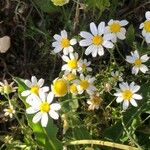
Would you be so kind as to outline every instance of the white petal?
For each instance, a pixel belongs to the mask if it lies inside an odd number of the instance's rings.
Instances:
[[[138,94],[133,94],[133,98],[139,100],[143,99],[142,98],[142,96]]]
[[[81,40],[79,43],[79,45],[85,47],[83,46],[88,46],[92,44],[92,40],[88,39],[83,39],[85,40]]]
[[[55,40],[60,41],[62,37],[60,35],[56,34],[53,36]]]
[[[104,33],[105,27],[105,22],[101,22],[98,26],[98,34],[101,35]]]
[[[46,99],[46,93],[45,93],[41,91],[39,91],[39,96],[42,101],[45,101]]]
[[[59,117],[58,113],[54,112],[56,111],[50,110],[49,114],[53,119],[57,120]]]
[[[145,65],[141,64],[140,69],[143,73],[146,73],[148,71],[148,67]]]
[[[32,83],[28,80],[26,80],[24,81],[27,86],[30,87],[31,87]]]
[[[150,33],[148,33],[145,35],[145,39],[147,43],[150,43]]]
[[[23,91],[21,94],[21,96],[25,97],[26,96],[30,95],[31,94],[30,90],[25,90],[27,91]]]
[[[139,92],[140,86],[136,85],[135,85],[132,89],[132,90],[135,94],[138,90]]]
[[[133,99],[131,99],[130,102],[134,107],[137,107],[138,106],[135,100]]]
[[[98,30],[94,22],[90,23],[90,29],[93,35],[97,35],[98,34]]]
[[[104,48],[101,46],[100,45],[98,49],[98,53],[100,56],[104,55]]]
[[[126,110],[127,109],[129,105],[129,101],[128,100],[124,100],[123,103],[123,110]]]
[[[144,62],[148,61],[149,59],[150,58],[146,55],[148,54],[144,55],[141,57],[141,61]]]
[[[69,48],[67,47],[66,46],[63,50],[63,54],[66,55],[68,55],[69,51]]]
[[[53,101],[54,97],[54,94],[51,92],[50,91],[47,97],[47,101],[49,104]]]
[[[63,61],[68,62],[70,59],[69,60],[68,56],[64,55],[62,57]]]
[[[133,74],[137,75],[139,71],[139,68],[134,66],[132,69],[132,74]]]
[[[52,43],[52,47],[56,47],[60,44],[58,43],[60,42],[56,41]]]
[[[121,28],[120,31],[121,33],[125,34],[126,33],[126,29],[125,28]]]
[[[34,107],[30,107],[26,109],[26,113],[29,114],[33,114],[39,111],[39,109]]]
[[[108,25],[110,25],[114,22],[112,18],[108,23]]]
[[[85,54],[88,55],[91,53],[92,53],[93,49],[94,51],[96,47],[93,45],[91,45],[86,49]]]
[[[37,83],[37,78],[34,76],[31,77],[32,85],[36,85]]]
[[[54,51],[53,49],[54,53],[57,53],[61,51],[62,49],[63,48],[59,45],[60,46],[55,47]]]
[[[44,79],[41,78],[38,82],[39,83],[37,83],[39,87],[42,87],[44,83]]]
[[[50,108],[55,111],[58,110],[59,110],[61,109],[61,105],[57,103],[52,103],[54,104],[51,104]]]
[[[98,47],[96,47],[92,52],[92,57],[96,57],[98,52]]]
[[[114,34],[110,33],[106,34],[104,34],[103,39],[107,41],[110,40],[114,38]]]
[[[41,112],[38,112],[33,118],[32,120],[34,124],[35,123],[39,122],[40,118],[41,120],[42,114]]]
[[[47,113],[43,113],[42,115],[41,122],[42,127],[46,127],[48,123],[48,114]]]
[[[83,32],[80,32],[80,36],[86,39],[90,39],[90,41],[93,37],[94,36],[90,33],[85,31],[81,31]]]
[[[118,92],[113,94],[118,97],[119,95],[119,97],[123,95],[122,94],[121,92]]]
[[[126,35],[120,32],[118,34],[117,32],[117,37],[122,40],[123,40],[127,37],[124,36]]]
[[[141,23],[139,29],[142,29],[144,27],[144,23]]]
[[[71,45],[75,45],[77,42],[78,41],[74,38],[75,39],[71,39],[70,42]]]
[[[142,35],[145,37],[146,36],[146,32],[144,28],[142,31]]]
[[[101,44],[105,47],[108,48],[113,48],[114,46],[115,45],[111,42],[109,41],[105,41]]]
[[[121,103],[123,100],[123,99],[120,95],[116,100],[117,103]]]
[[[62,30],[61,33],[62,38],[67,38],[67,34],[66,30]]]
[[[39,92],[41,92],[45,93],[49,91],[49,87],[47,86],[43,86],[45,87],[40,88]]]
[[[129,63],[133,64],[135,61],[135,59],[131,56],[126,56],[126,61]]]
[[[149,20],[150,20],[150,11],[147,11],[145,15],[146,19]]]
[[[121,20],[120,23],[121,26],[124,26],[128,24],[128,21],[126,20]]]

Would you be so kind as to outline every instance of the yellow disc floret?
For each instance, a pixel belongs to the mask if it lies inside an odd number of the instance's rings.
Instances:
[[[73,94],[77,94],[78,93],[77,86],[74,84],[73,83],[70,87],[70,92]]]
[[[65,78],[69,81],[71,81],[75,79],[76,77],[76,75],[72,73],[68,73],[70,74],[65,75]]]
[[[142,64],[141,59],[136,59],[134,63],[136,67],[137,66],[140,66]]]
[[[34,86],[32,86],[30,91],[31,91],[32,94],[34,94],[38,95],[39,91],[39,87],[36,85]]]
[[[133,92],[129,90],[124,90],[126,91],[123,91],[122,95],[124,100],[130,100],[132,98],[133,94]]]
[[[60,97],[66,95],[68,91],[68,84],[66,80],[62,79],[57,79],[53,82],[55,83],[52,85],[52,91],[56,96]]]
[[[64,48],[69,47],[70,46],[70,42],[67,38],[63,38],[61,41],[61,47]]]
[[[51,0],[54,4],[54,5],[58,6],[62,6],[69,2],[69,0]]]
[[[78,68],[77,67],[77,60],[75,59],[71,59],[73,60],[69,60],[68,63],[69,68],[74,69]]]
[[[84,90],[86,90],[89,86],[89,82],[86,80],[81,80],[80,83],[81,88]]]
[[[144,28],[146,32],[150,32],[150,20],[146,20],[144,23]]]
[[[121,27],[119,23],[112,23],[114,24],[110,25],[110,31],[115,33],[120,32]]]
[[[103,41],[103,40],[102,36],[97,35],[93,37],[92,42],[94,45],[101,45]]]
[[[40,111],[44,113],[46,113],[50,111],[50,104],[46,103],[48,102],[45,102],[41,103],[40,107]]]

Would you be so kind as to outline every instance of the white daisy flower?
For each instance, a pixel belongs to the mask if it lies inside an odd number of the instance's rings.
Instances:
[[[140,86],[134,84],[136,83],[132,82],[130,85],[126,82],[123,82],[119,84],[120,89],[119,89],[116,91],[118,92],[113,94],[117,97],[116,101],[117,103],[121,103],[123,100],[123,108],[125,111],[128,107],[130,102],[134,107],[137,107],[137,104],[135,100],[141,100],[142,98],[142,96],[138,94],[135,93],[140,89]]]
[[[99,93],[96,92],[94,93],[91,95],[90,94],[90,98],[87,102],[87,104],[89,104],[88,110],[89,109],[90,110],[99,109],[100,106],[102,102],[101,96],[100,98]]]
[[[56,103],[52,103],[54,96],[55,95],[51,92],[48,94],[44,93],[40,93],[38,98],[38,96],[36,96],[34,97],[34,101],[30,102],[31,107],[27,108],[26,113],[29,114],[33,114],[37,113],[36,114],[33,118],[32,120],[34,124],[35,123],[36,123],[40,121],[41,119],[41,123],[42,127],[46,127],[48,123],[48,115],[54,119],[57,120],[59,117],[58,113],[56,111],[60,110],[61,108],[60,104]]]
[[[85,91],[89,94],[93,94],[94,91],[96,91],[96,87],[92,84],[95,84],[93,82],[95,81],[95,77],[91,77],[90,75],[85,76],[82,74],[80,74],[80,80],[74,80],[74,83],[78,84],[77,85],[77,89],[79,94],[81,94]]]
[[[111,74],[113,78],[117,81],[123,81],[122,75],[124,75],[118,71],[114,71],[116,72],[112,71]]]
[[[107,48],[113,48],[114,45],[110,40],[113,38],[111,34],[104,34],[105,28],[105,22],[101,22],[98,26],[98,27],[96,26],[94,22],[92,22],[91,24],[90,22],[90,27],[91,33],[84,31],[80,32],[80,36],[84,38],[84,39],[79,42],[80,46],[87,47],[88,45],[88,47],[85,52],[86,55],[90,55],[88,54],[92,53],[92,56],[95,57],[97,56],[97,54],[101,56],[104,55],[104,47]]]
[[[4,109],[5,114],[4,112],[4,116],[9,116],[11,119],[13,116],[14,113],[15,115],[15,110],[13,106],[11,105],[8,107],[10,108]]]
[[[125,26],[129,23],[128,22],[127,20],[122,20],[120,21],[111,19],[108,23],[108,25],[105,29],[105,33],[111,33],[113,37],[111,40],[112,42],[116,43],[117,42],[117,38],[123,40],[127,37],[125,36],[126,32],[126,29],[123,27]]]
[[[132,64],[133,64],[132,73],[133,74],[137,75],[139,71],[139,70],[144,73],[146,73],[148,71],[148,67],[145,65],[143,63],[149,60],[149,56],[148,58],[147,54],[142,56],[143,57],[140,57],[138,51],[136,50],[133,52],[131,52],[131,56],[126,56],[126,61]]]
[[[4,80],[4,82],[0,82],[0,93],[3,94],[8,94],[12,93],[16,91],[18,87],[13,86],[14,82],[12,82],[9,84],[7,80]]]
[[[147,11],[145,14],[146,20],[142,23],[141,23],[139,28],[142,29],[143,29],[142,32],[143,37],[144,36],[147,43],[150,43],[150,11]]]
[[[78,53],[69,53],[69,57],[65,55],[62,56],[62,59],[68,64],[65,64],[63,65],[61,70],[64,71],[66,72],[64,73],[70,73],[70,72],[74,74],[76,74],[76,72],[78,68]]]
[[[52,43],[52,45],[55,49],[54,50],[55,53],[61,52],[59,51],[63,50],[64,55],[68,55],[70,52],[73,52],[73,47],[71,47],[77,43],[77,41],[78,40],[74,39],[69,40],[68,37],[67,32],[64,30],[62,30],[61,33],[61,35],[56,34],[53,36],[56,41]]]
[[[80,73],[84,73],[92,71],[92,68],[88,66],[92,65],[91,64],[91,62],[89,61],[87,61],[87,59],[82,60],[81,58],[78,62],[78,72]]]
[[[44,79],[41,78],[41,79],[37,81],[37,79],[34,75],[33,77],[32,75],[31,80],[32,81],[26,80],[24,82],[29,89],[22,92],[21,95],[21,96],[26,97],[27,97],[26,100],[27,103],[31,103],[29,102],[32,101],[35,95],[39,95],[40,93],[44,93],[49,91],[49,87],[47,86],[42,87],[44,83]]]
[[[56,97],[61,97],[65,96],[68,92],[69,86],[67,80],[66,80],[62,78],[56,78],[53,82],[52,86],[51,84],[51,89],[53,93],[53,95],[54,93]]]

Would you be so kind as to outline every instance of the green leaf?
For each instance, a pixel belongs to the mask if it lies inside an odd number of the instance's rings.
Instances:
[[[128,45],[132,46],[134,41],[135,41],[135,30],[133,26],[134,25],[130,25],[127,31],[126,37],[126,41]]]
[[[36,4],[43,12],[50,13],[54,12],[59,11],[59,7],[57,7],[54,5],[53,4],[51,1],[52,0],[34,0],[34,1]]]
[[[40,123],[34,124],[32,121],[33,115],[28,115],[27,113],[27,118],[29,126],[31,127],[35,135],[35,140],[36,138],[37,142],[39,145],[44,147],[44,150],[62,150],[62,144],[56,137],[57,132],[58,130],[55,124],[54,124],[52,119],[50,117],[48,123],[48,124],[46,128],[43,128]],[[20,93],[27,89],[26,85],[20,80],[22,79],[16,78],[14,79],[18,85],[18,91],[21,99],[27,108],[28,107],[28,103],[27,105],[25,98],[21,97]]]

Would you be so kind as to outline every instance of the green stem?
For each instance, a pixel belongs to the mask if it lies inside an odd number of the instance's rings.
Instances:
[[[90,145],[88,144],[92,145],[90,144],[94,145],[98,145],[110,147],[119,149],[124,150],[140,150],[138,148],[134,147],[121,144],[107,141],[97,140],[75,140],[77,141],[72,141],[64,143],[66,145],[86,145],[84,144]]]

